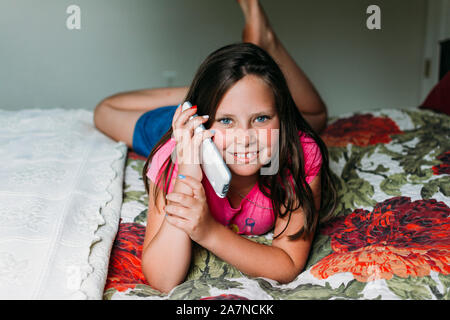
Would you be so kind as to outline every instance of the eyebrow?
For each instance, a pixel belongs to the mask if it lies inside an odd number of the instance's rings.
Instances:
[[[263,111],[250,114],[250,117],[265,115],[270,115],[273,113],[271,112],[267,110],[268,111]],[[233,117],[236,115],[225,113],[227,114],[221,114],[215,116],[217,117]]]

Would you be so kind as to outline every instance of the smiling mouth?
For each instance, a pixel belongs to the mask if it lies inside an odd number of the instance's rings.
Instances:
[[[234,153],[233,155],[238,158],[241,159],[243,159],[248,158],[248,159],[252,158],[258,154],[259,153],[258,151],[256,152],[240,153]]]
[[[258,157],[259,153],[259,151],[255,151],[257,152],[238,153],[230,153],[228,154],[232,155],[234,160],[238,162],[247,163],[248,163],[254,160]]]

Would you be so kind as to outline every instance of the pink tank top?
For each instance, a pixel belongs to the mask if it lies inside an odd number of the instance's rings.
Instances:
[[[258,235],[263,234],[269,231],[274,227],[275,217],[270,198],[266,197],[260,190],[257,182],[253,187],[246,197],[246,199],[242,199],[238,208],[233,209],[227,197],[221,198],[217,196],[204,173],[202,181],[210,211],[216,220],[222,224],[229,227],[239,234],[252,235]],[[306,178],[306,182],[310,183],[318,173],[321,167],[322,161],[321,153],[319,148],[313,139],[299,132],[300,141],[303,148]],[[162,165],[171,154],[175,147],[176,143],[175,139],[170,139],[158,150],[152,159],[150,166],[147,172],[147,176],[154,183],[163,170]],[[178,164],[175,163],[174,168],[169,185],[169,193],[173,191],[174,186],[178,170]]]

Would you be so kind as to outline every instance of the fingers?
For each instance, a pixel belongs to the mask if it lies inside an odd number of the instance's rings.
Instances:
[[[166,214],[165,218],[168,222],[176,227],[181,228],[179,229],[185,230],[186,228],[186,226],[185,225],[187,220],[175,215],[167,214]]]
[[[188,208],[182,207],[175,205],[167,205],[165,209],[166,214],[166,218],[167,216],[174,217],[174,216],[184,220],[187,220],[187,218],[185,210],[189,209]]]
[[[188,121],[185,126],[185,129],[187,129],[191,131],[198,127],[199,125],[208,121],[209,117],[208,115],[205,115],[201,116],[196,116]]]
[[[173,192],[171,193],[166,195],[166,199],[179,204],[185,207],[192,207],[196,205],[196,203],[194,199],[192,197],[182,193],[177,192]]]
[[[172,119],[172,127],[174,127],[175,122],[178,118],[181,112],[182,105],[180,103],[177,108]]]
[[[205,139],[210,138],[215,134],[215,131],[213,130],[203,130],[205,131],[200,131],[195,133],[192,139],[192,140],[195,150],[199,150],[200,146]]]
[[[185,219],[182,215],[172,211],[174,211],[175,210],[169,211],[166,208],[166,211],[165,218],[167,222],[176,227],[187,232],[188,230],[187,225],[189,222],[189,220]],[[169,210],[171,210],[170,207]]]
[[[210,138],[215,134],[214,130],[204,130],[198,131],[192,136],[187,135],[186,130],[182,130],[185,132],[179,132],[175,135],[175,139],[177,142],[177,160],[179,164],[188,164],[186,165],[195,164],[201,164],[201,147],[202,143],[205,139]]]
[[[195,128],[197,128],[201,124],[207,122],[209,117],[207,115],[201,116],[196,116],[195,114],[196,110],[194,107],[186,110],[182,112],[178,110],[182,108],[180,106],[175,113],[180,112],[180,116],[174,116],[172,124],[173,134],[174,137],[177,142],[182,142],[184,137],[192,137]],[[192,119],[189,119],[189,117],[194,116]]]
[[[186,225],[189,221],[190,216],[189,212],[190,208],[187,206],[192,206],[194,199],[188,196],[186,196],[180,193],[171,193],[165,197],[171,201],[177,202],[177,205],[166,205],[165,210],[165,219],[171,224],[177,227],[186,231]],[[180,201],[183,201],[186,206],[179,206]]]
[[[200,199],[206,198],[205,195],[203,186],[201,182],[194,178],[187,175],[185,176],[180,174],[179,176],[178,174],[178,181],[182,182],[190,186],[193,191],[194,195],[195,198]]]
[[[198,107],[194,106],[191,108],[184,111],[181,111],[182,107],[181,104],[176,111],[176,114],[178,111],[178,115],[173,117],[174,123],[173,121],[174,129],[181,128],[185,125],[184,124],[188,121],[188,119],[196,113],[197,108]]]

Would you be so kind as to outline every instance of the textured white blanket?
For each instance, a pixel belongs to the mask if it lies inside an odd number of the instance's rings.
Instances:
[[[127,146],[123,143],[113,141],[95,128],[93,122],[93,113],[87,110],[37,109],[28,109],[14,112],[0,110],[0,299],[101,299],[106,279],[110,252],[118,226],[122,201],[123,176]]]

